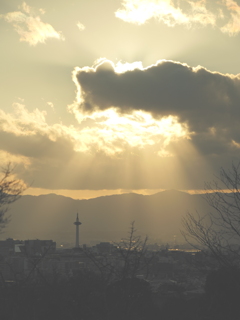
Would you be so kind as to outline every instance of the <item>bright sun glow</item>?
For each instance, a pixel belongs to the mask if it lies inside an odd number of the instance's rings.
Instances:
[[[143,66],[141,61],[136,61],[132,63],[128,63],[126,62],[124,63],[120,61],[116,64],[115,68],[115,72],[119,73],[123,73],[127,71],[132,71],[136,69],[138,69],[143,70]]]
[[[119,114],[116,109],[112,108],[107,110],[94,112],[94,113],[85,117],[90,118],[95,121],[95,128],[83,128],[80,135],[85,138],[79,140],[81,141],[85,141],[86,145],[93,144],[97,145],[99,149],[104,150],[107,154],[112,155],[123,152],[127,145],[132,147],[143,148],[146,146],[156,146],[160,156],[167,156],[163,151],[171,141],[178,139],[185,139],[190,137],[187,127],[179,123],[176,117],[169,116],[158,120],[153,118],[149,113],[141,111],[135,111],[130,114]],[[82,147],[82,142],[79,145],[79,151]]]
[[[170,116],[159,119],[153,118],[151,114],[143,111],[133,111],[130,113],[119,113],[117,109],[112,108],[102,111],[96,111],[91,114],[81,114],[77,109],[75,115],[81,125],[81,129],[77,126],[66,126],[58,124],[48,125],[46,121],[46,112],[37,109],[29,113],[24,105],[19,103],[14,105],[14,112],[10,113],[0,112],[2,120],[2,125],[6,132],[20,136],[25,136],[28,134],[34,137],[37,132],[43,136],[48,136],[51,141],[56,141],[63,138],[71,141],[73,147],[76,152],[87,152],[94,149],[105,153],[110,156],[118,155],[125,152],[126,149],[130,147],[141,149],[149,146],[153,146],[156,153],[164,157],[168,154],[164,151],[171,141],[190,138],[190,134],[186,125],[179,123],[177,117]],[[25,160],[21,160],[28,166]],[[88,125],[91,120],[91,126]]]
[[[77,120],[82,126],[81,132],[75,132],[75,151],[88,151],[93,145],[95,149],[100,150],[111,156],[124,152],[128,147],[132,147],[142,149],[148,146],[154,146],[154,151],[161,157],[171,156],[165,149],[171,141],[182,139],[189,139],[191,134],[188,130],[188,126],[183,123],[179,123],[178,118],[170,115],[166,117],[158,118],[154,118],[149,112],[138,110],[134,110],[127,112],[122,112],[116,107],[109,108],[104,110],[94,109],[87,113],[78,106],[85,102],[84,92],[78,83],[77,76],[78,72],[83,72],[91,74],[97,72],[102,68],[108,68],[116,73],[123,73],[135,70],[144,70],[143,63],[139,61],[128,63],[120,61],[115,64],[111,61],[105,58],[101,58],[94,62],[94,67],[75,68],[73,75],[73,80],[77,88],[76,102],[69,106],[69,110],[74,114]],[[91,127],[88,126],[89,120],[91,120]],[[165,60],[160,60],[159,63]]]

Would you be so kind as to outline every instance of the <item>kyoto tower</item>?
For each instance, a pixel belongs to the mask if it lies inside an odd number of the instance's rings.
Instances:
[[[76,226],[76,240],[75,247],[78,248],[79,248],[79,225],[83,224],[80,222],[79,223],[78,212],[77,214],[76,221],[74,223]]]

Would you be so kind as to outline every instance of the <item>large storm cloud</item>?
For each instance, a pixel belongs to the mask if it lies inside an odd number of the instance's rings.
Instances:
[[[56,189],[136,189],[153,188],[202,189],[205,181],[218,172],[220,166],[224,166],[239,158],[240,142],[239,126],[240,122],[240,77],[236,75],[226,75],[209,71],[201,67],[194,68],[182,63],[171,61],[161,61],[144,69],[140,64],[115,65],[110,61],[101,61],[94,67],[75,68],[74,80],[78,88],[76,102],[70,108],[81,124],[67,126],[61,123],[47,124],[47,110],[40,111],[36,109],[29,113],[25,106],[19,103],[15,105],[16,110],[11,113],[0,112],[0,149],[5,152],[7,160],[18,157],[23,164],[21,178],[36,187]]]
[[[239,103],[240,101],[240,76],[229,75],[225,75],[215,72],[211,72],[202,67],[193,68],[181,63],[170,61],[161,61],[156,64],[144,69],[137,69],[120,73],[116,72],[112,63],[108,61],[106,61],[94,68],[75,69],[75,74],[76,80],[79,86],[79,97],[81,111],[91,112],[97,109],[104,110],[111,107],[116,107],[122,112],[130,112],[133,110],[142,110],[150,112],[156,118],[172,115],[177,117],[181,123],[186,123],[191,131],[198,133],[205,132],[211,129],[213,131],[220,130],[231,131],[235,139],[239,139],[239,131],[234,129],[239,125],[240,113]],[[225,134],[231,134],[226,131]]]

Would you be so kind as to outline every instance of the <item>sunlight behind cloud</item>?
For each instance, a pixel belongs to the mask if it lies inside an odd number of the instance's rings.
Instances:
[[[90,128],[86,127],[81,131],[81,135],[86,143],[86,146],[93,144],[105,152],[110,155],[121,154],[127,146],[132,147],[143,148],[148,145],[155,145],[162,150],[173,140],[190,138],[190,134],[188,131],[187,126],[179,123],[176,117],[168,116],[158,120],[153,118],[151,114],[143,111],[133,111],[132,113],[122,114],[118,113],[115,108],[111,108],[104,111],[97,111],[89,115],[80,114],[75,110],[74,114],[81,124],[88,119],[92,119],[96,125]],[[77,150],[81,150],[82,146]]]
[[[143,65],[141,61],[136,61],[131,63],[127,63],[127,62],[124,63],[120,61],[116,63],[115,70],[118,73],[123,73],[127,71],[132,71],[136,69],[140,69],[141,70],[143,69]]]
[[[40,111],[37,108],[30,113],[22,103],[13,104],[14,112],[10,113],[6,113],[0,109],[0,131],[22,137],[35,137],[39,135],[53,142],[57,142],[60,139],[65,139],[73,148],[75,152],[93,152],[93,150],[102,152],[111,157],[121,155],[127,148],[136,148],[141,149],[147,146],[155,146],[157,151],[165,149],[171,141],[178,139],[185,139],[191,137],[186,127],[178,122],[176,117],[167,116],[161,119],[154,119],[149,113],[141,111],[136,111],[126,114],[120,114],[113,108],[102,111],[95,112],[91,115],[81,115],[82,128],[80,129],[72,125],[68,126],[58,123],[49,126],[46,120],[47,110]],[[91,119],[92,123],[91,127],[83,123]]]

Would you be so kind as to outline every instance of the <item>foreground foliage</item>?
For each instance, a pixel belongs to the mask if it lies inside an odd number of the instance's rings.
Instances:
[[[240,307],[238,302],[240,291],[240,270],[236,268],[234,269],[222,269],[210,273],[206,282],[206,289],[205,294],[192,298],[181,296],[162,298],[151,292],[148,282],[137,278],[118,281],[106,286],[101,277],[95,274],[87,272],[80,273],[76,276],[65,280],[49,282],[43,281],[27,283],[15,283],[1,284],[0,289],[0,307],[1,319],[10,320],[23,320],[27,319],[42,320],[52,320],[56,319],[61,320],[113,320],[204,320],[208,319],[213,320],[240,320]]]

